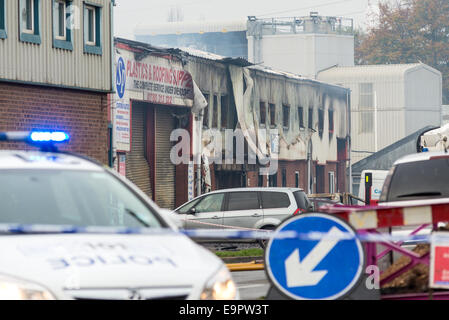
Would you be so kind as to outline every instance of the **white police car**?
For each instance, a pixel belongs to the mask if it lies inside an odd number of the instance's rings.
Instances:
[[[40,145],[44,151],[0,151],[0,299],[234,299],[239,297],[229,271],[220,259],[179,232],[149,199],[131,183],[111,170],[79,156],[56,152],[54,143],[68,140],[68,135],[62,132],[33,132],[29,133],[0,133],[0,141],[23,141]]]

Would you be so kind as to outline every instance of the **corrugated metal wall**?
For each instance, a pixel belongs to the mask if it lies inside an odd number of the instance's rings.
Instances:
[[[132,145],[131,152],[128,153],[126,172],[126,176],[146,194],[151,197],[152,195],[150,175],[150,166],[145,156],[146,133],[145,118],[146,120],[145,111],[148,106],[138,103],[134,103],[132,107]]]
[[[158,205],[163,208],[174,209],[175,205],[175,167],[170,158],[170,154],[173,144],[170,140],[171,132],[175,129],[175,125],[171,109],[165,106],[156,107],[155,132],[156,164],[156,173],[155,200]]]
[[[103,55],[84,54],[83,25],[82,21],[83,15],[83,0],[73,0],[72,4],[79,8],[75,16],[79,18],[78,29],[72,30],[73,51],[53,48],[52,0],[40,0],[40,24],[41,44],[24,43],[19,40],[19,0],[6,0],[6,15],[7,39],[0,40],[0,79],[12,80],[14,81],[43,83],[68,87],[87,88],[95,90],[111,91],[111,59],[110,46],[111,40],[110,27],[111,19],[110,14],[111,0],[89,0],[90,3],[102,5],[102,43]]]
[[[374,132],[364,132],[361,127],[360,90],[360,85],[364,83],[370,83],[377,100],[377,151],[382,149],[403,138],[407,135],[428,125],[439,125],[440,121],[441,89],[441,75],[438,71],[423,64],[401,64],[399,65],[384,65],[358,66],[351,68],[342,67],[329,69],[319,74],[318,78],[323,81],[342,85],[351,89],[351,124],[352,150],[376,152]],[[362,160],[371,153],[353,152],[352,157],[353,163]],[[374,104],[370,112],[374,115]]]

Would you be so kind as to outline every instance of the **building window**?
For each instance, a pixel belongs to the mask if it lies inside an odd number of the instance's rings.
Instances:
[[[34,12],[35,10],[33,0],[26,0],[25,3],[25,11],[23,14],[24,23],[24,27],[23,32],[30,33],[34,33]]]
[[[284,105],[282,106],[283,116],[283,126],[284,128],[288,128],[289,127],[290,117],[290,107],[286,105]]]
[[[269,104],[269,109],[270,125],[271,127],[275,127],[276,125],[276,108],[275,104]]]
[[[277,173],[274,174],[269,176],[269,186],[272,187],[277,187]]]
[[[359,100],[360,122],[360,126],[359,133],[370,133],[374,131],[374,117],[373,110],[374,104],[373,83],[361,83],[359,87]]]
[[[333,172],[329,172],[329,193],[333,194],[334,192],[335,194],[335,173]]]
[[[264,180],[264,176],[260,174],[258,176],[258,187],[262,187],[264,186],[263,184]]]
[[[298,188],[299,188],[299,180],[300,178],[299,173],[297,170],[295,173],[295,187]]]
[[[84,6],[84,52],[90,54],[102,55],[101,30],[101,6],[93,5],[85,3]]]
[[[87,6],[85,10],[85,16],[87,25],[86,28],[87,28],[86,33],[87,37],[86,38],[86,44],[90,45],[94,45],[96,44],[95,37],[95,29],[96,25],[95,20],[95,8],[93,7]]]
[[[298,107],[298,111],[299,125],[299,129],[304,128],[304,118],[303,107]]]
[[[203,110],[203,127],[205,128],[209,128],[209,94],[203,94],[207,103],[207,105]]]
[[[221,96],[220,100],[221,102],[221,127],[222,129],[226,129],[228,128],[229,118],[229,105],[227,96]]]
[[[331,136],[334,132],[334,111],[330,109],[329,110],[329,133]]]
[[[282,187],[287,187],[287,171],[284,167],[282,170]]]
[[[70,9],[71,2],[64,0],[53,0],[53,47],[61,49],[69,50],[73,50],[72,37],[71,27],[67,23],[70,19],[71,16]]]
[[[308,128],[313,130],[313,107],[309,107],[308,114]]]
[[[6,27],[6,11],[5,0],[0,0],[0,39],[5,39],[7,38]]]
[[[267,112],[266,107],[266,103],[264,102],[260,102],[260,124],[262,125],[266,125],[266,114]]]
[[[65,1],[57,0],[58,1],[54,1],[54,13],[53,20],[54,18],[55,27],[54,34],[55,32],[55,37],[60,40],[66,40],[66,3]]]
[[[19,0],[19,10],[20,14],[19,23],[20,35],[19,39],[23,42],[27,42],[37,44],[41,44],[40,27],[40,0]]]
[[[213,98],[213,105],[211,106],[212,110],[212,128],[218,128],[218,99],[217,95],[214,95]]]
[[[320,137],[323,135],[324,125],[324,110],[320,108],[319,110],[318,108],[318,130]]]

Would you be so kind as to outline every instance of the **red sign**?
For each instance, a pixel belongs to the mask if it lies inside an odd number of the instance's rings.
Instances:
[[[125,52],[120,53],[126,64],[126,89],[129,90],[144,93],[143,100],[158,104],[187,106],[191,107],[193,104],[194,93],[192,77],[190,73],[183,69],[181,62],[177,62],[167,59],[151,55],[147,56],[143,60],[139,61],[134,60],[133,56]]]
[[[118,171],[122,176],[126,177],[126,155],[122,154],[120,155],[119,156],[119,164]]]
[[[449,288],[449,243],[434,243],[433,241],[432,246],[430,272],[430,286],[433,288]]]

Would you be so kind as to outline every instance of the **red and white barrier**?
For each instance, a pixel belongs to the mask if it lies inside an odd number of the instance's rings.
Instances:
[[[388,206],[362,207],[336,206],[322,209],[323,212],[335,214],[348,221],[354,228],[359,230],[364,229],[373,229],[389,227],[406,226],[413,226],[427,224],[436,224],[440,222],[449,222],[449,199],[441,199],[437,200],[411,201],[405,202],[401,202],[400,205]]]

